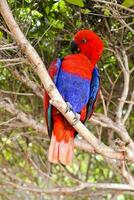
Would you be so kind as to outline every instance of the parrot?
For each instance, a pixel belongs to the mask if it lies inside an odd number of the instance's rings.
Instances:
[[[98,68],[97,64],[103,52],[104,46],[102,39],[92,30],[84,29],[85,30],[80,30],[75,34],[71,43],[71,54],[67,55],[63,58],[58,58],[51,63],[48,72],[50,76],[62,97],[67,104],[68,111],[70,109],[74,112],[76,117],[76,122],[78,119],[78,114],[80,120],[83,124],[90,118],[93,112],[95,104],[100,88],[100,77]],[[48,134],[51,139],[48,152],[48,158],[49,162],[56,164],[60,163],[64,165],[68,165],[71,164],[74,156],[74,137],[78,134],[74,128],[65,118],[55,107],[51,105],[49,96],[45,91],[44,98],[44,107],[45,117],[47,122]]]

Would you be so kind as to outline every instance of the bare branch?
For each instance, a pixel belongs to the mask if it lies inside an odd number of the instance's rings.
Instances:
[[[43,189],[39,188],[32,186],[34,187],[28,186],[23,186],[12,182],[6,181],[5,180],[6,186],[6,187],[11,186],[15,188],[19,188],[20,190],[24,190],[32,192],[41,193],[45,193],[50,195],[51,194],[55,195],[58,194],[69,195],[80,192],[81,191],[87,189],[90,191],[95,190],[93,189],[98,189],[102,190],[102,189],[106,191],[106,190],[119,191],[128,191],[132,192],[134,191],[134,187],[132,185],[126,184],[107,183],[82,183],[74,187],[65,187],[59,188],[47,189]],[[2,184],[1,186],[3,186]]]
[[[14,58],[10,59],[0,59],[0,62],[7,62],[8,63],[13,62],[17,62],[26,63],[26,59],[22,58]]]
[[[133,27],[132,29],[130,25],[126,23],[123,19],[119,19],[119,20],[123,26],[128,28],[130,32],[131,31],[134,35],[134,31]]]
[[[12,73],[16,76],[16,78],[26,85],[28,87],[32,89],[35,94],[39,97],[43,99],[43,94],[44,92],[43,89],[39,86],[40,85],[31,80],[30,79],[27,75],[26,77],[26,73],[24,76],[24,73],[22,74],[19,73],[18,70],[12,67],[8,67],[8,64],[7,66],[8,68],[11,72]]]
[[[124,80],[124,85],[120,100],[119,104],[118,105],[116,114],[117,116],[117,122],[120,123],[121,123],[122,119],[122,115],[124,104],[126,102],[124,102],[127,98],[129,90],[129,82],[130,76],[128,64],[128,58],[124,49],[122,51],[122,57],[124,62],[123,63],[121,59],[118,51],[116,51],[116,56],[122,67]]]
[[[129,12],[134,14],[134,10],[121,5],[120,4],[109,1],[101,0],[93,0],[91,1],[98,2],[104,4],[108,5],[106,4],[113,6],[114,6],[121,9],[129,11]]]
[[[123,160],[121,163],[121,172],[124,177],[130,185],[134,185],[134,177],[130,174],[126,168],[126,164]]]
[[[127,103],[129,103],[129,105],[126,113],[122,121],[123,125],[125,123],[129,116],[132,110],[132,108],[134,104],[134,89],[133,92],[132,92],[130,101],[128,102]],[[125,102],[126,104],[126,100]]]
[[[10,94],[20,95],[25,96],[33,96],[35,94],[29,93],[23,93],[10,91],[6,91],[1,89],[0,90],[1,93]]]
[[[96,115],[92,116],[91,121],[96,124],[100,124],[101,126],[109,128],[113,130],[118,133],[118,134],[123,141],[126,142],[131,149],[134,149],[134,143],[132,139],[130,137],[127,131],[123,125],[112,121],[111,119],[104,115],[100,114],[94,114]]]
[[[14,105],[9,98],[5,98],[4,100],[3,98],[1,102],[0,100],[0,108],[3,108],[9,112],[13,115],[16,116],[16,119],[20,120],[26,125],[28,126],[26,127],[31,127],[37,131],[40,132],[47,133],[47,128],[45,127],[41,124],[37,123],[38,122],[34,120],[31,115],[27,116],[24,112],[17,110],[19,109],[16,109]]]
[[[104,113],[107,117],[107,110],[105,102],[104,97],[102,93],[102,91],[100,91],[100,96],[102,101]]]
[[[3,47],[5,46],[1,47],[0,45],[0,51],[7,50],[11,50],[19,48],[16,46],[7,46]]]

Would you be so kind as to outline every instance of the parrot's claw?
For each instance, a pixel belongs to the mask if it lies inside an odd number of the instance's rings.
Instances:
[[[65,114],[68,112],[72,111],[72,105],[68,102],[66,102],[66,109]]]
[[[80,119],[80,114],[76,113],[74,113],[75,117],[74,115],[72,126],[75,126]],[[72,105],[68,102],[66,102],[66,109],[65,114],[68,112],[72,111],[73,112],[74,112],[73,109]]]
[[[80,114],[76,113],[74,113],[75,116],[73,120],[75,121],[73,123],[72,126],[75,126],[80,119]]]

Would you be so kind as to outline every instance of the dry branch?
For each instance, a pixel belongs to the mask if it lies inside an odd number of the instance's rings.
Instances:
[[[92,0],[92,1],[101,3],[102,4],[111,5],[112,8],[113,6],[123,10],[125,10],[129,12],[134,14],[134,10],[126,7],[117,3],[118,2],[114,2],[102,0]]]
[[[25,124],[25,127],[27,124],[27,127],[32,127],[34,129],[38,132],[42,132],[47,133],[47,128],[41,124],[37,122],[37,121],[33,119],[31,115],[27,116],[24,112],[20,111],[19,110],[15,108],[15,106],[11,101],[9,98],[5,98],[1,100],[0,103],[0,108],[3,108],[9,112],[14,116],[16,116],[16,120],[17,119],[21,121]]]
[[[10,59],[0,59],[0,62],[4,63],[2,62],[9,63],[14,62],[12,63],[17,62],[25,63],[26,61],[26,59],[22,58],[14,58]]]
[[[122,54],[123,62],[120,55],[118,51],[116,51],[116,56],[118,60],[121,65],[123,73],[124,81],[124,85],[120,100],[117,109],[118,107],[117,112],[117,122],[120,123],[121,123],[122,119],[122,115],[124,104],[126,102],[123,102],[127,99],[129,88],[129,84],[130,74],[128,64],[128,58],[126,54],[125,50],[122,50]]]
[[[36,95],[42,99],[43,99],[43,94],[44,92],[43,89],[39,86],[40,85],[31,80],[30,79],[26,74],[24,75],[25,74],[20,74],[17,69],[16,69],[12,67],[8,66],[8,64],[6,65],[13,75],[16,75],[14,76],[28,87],[33,90],[33,91]]]
[[[95,114],[93,117],[92,115],[91,122],[95,123],[93,124],[98,124],[102,126],[102,127],[106,127],[111,129],[115,131],[124,142],[128,144],[128,148],[129,147],[134,150],[134,143],[133,141],[129,135],[123,124],[120,124],[111,120],[110,118],[104,115],[100,114]]]
[[[127,111],[122,121],[123,124],[126,122],[132,110],[134,103],[134,91],[133,89],[131,96],[131,97]]]
[[[128,192],[126,191],[134,192],[134,187],[130,185],[126,184],[107,183],[82,183],[74,187],[63,187],[61,188],[45,189],[35,187],[27,186],[22,186],[18,184],[12,182],[6,181],[5,180],[6,185],[6,189],[7,188],[11,186],[14,188],[20,189],[20,190],[33,192],[38,193],[44,193],[49,195],[53,194],[54,195],[60,194],[61,195],[69,195],[81,192],[83,190],[89,189],[87,190],[89,191],[93,191],[94,189],[114,191],[115,193],[115,191],[124,192],[122,191]],[[0,187],[2,186],[4,185],[0,185]]]

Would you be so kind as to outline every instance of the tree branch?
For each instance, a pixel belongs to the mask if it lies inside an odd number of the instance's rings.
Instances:
[[[111,129],[115,131],[117,134],[118,132],[118,134],[123,141],[129,145],[127,146],[134,150],[134,144],[133,140],[132,140],[124,126],[122,124],[118,124],[118,123],[113,121],[108,117],[104,115],[100,114],[94,114],[96,115],[92,116],[91,120],[93,123],[101,125],[102,127],[106,127]]]
[[[134,10],[126,7],[117,3],[111,2],[112,1],[98,0],[93,0],[91,1],[102,3],[102,4],[106,4],[107,6],[107,4],[113,6],[127,11],[134,14]]]
[[[64,187],[60,188],[44,189],[35,187],[27,186],[23,186],[12,182],[6,181],[5,180],[6,186],[6,187],[11,186],[15,188],[17,188],[21,190],[39,193],[45,193],[51,195],[51,194],[56,195],[58,194],[63,195],[69,195],[80,192],[81,191],[87,189],[90,191],[95,190],[93,189],[98,189],[102,190],[102,189],[106,191],[107,190],[113,191],[117,191],[121,192],[126,191],[134,192],[134,187],[128,184],[124,184],[108,183],[82,183],[74,187]],[[2,184],[1,186],[3,186]]]
[[[24,112],[20,111],[17,109],[16,109],[14,105],[9,98],[5,98],[1,100],[0,103],[0,108],[4,108],[13,115],[17,117],[15,118],[21,121],[26,125],[28,126],[26,127],[31,127],[37,131],[40,132],[47,133],[47,128],[41,124],[40,124],[35,120],[33,119],[31,115],[27,116]]]
[[[122,121],[123,125],[125,123],[129,116],[132,110],[132,108],[134,104],[134,89],[133,92],[132,91],[130,102],[126,113]]]
[[[125,101],[127,98],[128,93],[129,89],[129,84],[130,74],[128,66],[128,60],[125,50],[122,50],[122,57],[124,62],[123,63],[121,59],[118,51],[116,51],[116,56],[122,67],[124,80],[124,84],[123,89],[120,100],[118,105],[116,115],[117,113],[117,122],[120,123],[122,122],[122,114]]]
[[[8,66],[8,64],[6,65],[7,67],[11,72],[13,74],[17,77],[16,78],[26,85],[28,87],[33,90],[33,91],[39,98],[43,99],[43,94],[44,92],[43,89],[39,86],[40,85],[31,80],[30,79],[27,75],[26,77],[26,73],[25,75],[21,75],[18,71],[17,69],[13,68]]]

